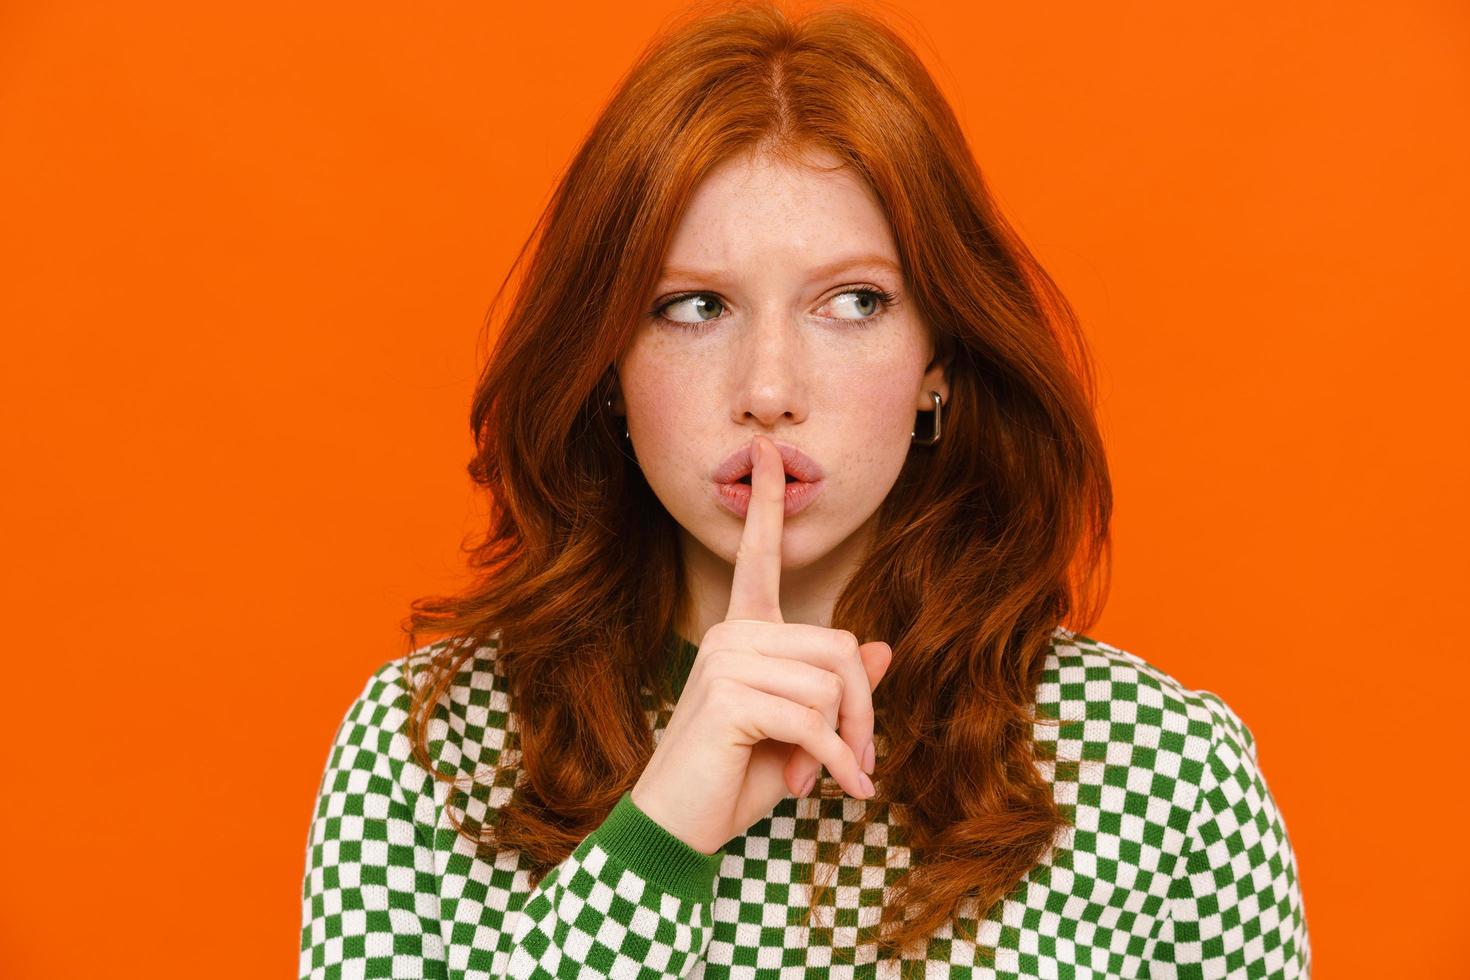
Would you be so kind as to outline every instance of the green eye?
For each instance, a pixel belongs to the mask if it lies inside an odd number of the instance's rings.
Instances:
[[[875,307],[871,312],[862,312],[856,319],[866,319],[877,314],[876,304],[881,300],[880,294],[872,290],[852,290],[840,294],[832,301],[845,297],[857,297],[864,298],[871,305]]]
[[[692,293],[672,299],[655,310],[655,314],[662,314],[673,307],[687,304],[695,313],[697,320],[683,320],[670,317],[666,318],[678,323],[694,323],[703,322],[718,316],[719,309],[723,309],[723,303],[710,294],[700,293]],[[700,315],[703,311],[707,311],[712,307],[718,307],[713,316],[705,317]]]
[[[648,315],[671,323],[684,325],[697,332],[707,329],[710,324],[719,319],[726,305],[715,294],[704,292],[689,292],[672,297],[651,310]],[[872,287],[862,287],[845,290],[835,295],[829,304],[843,297],[858,297],[861,304],[857,309],[861,315],[856,317],[833,317],[853,325],[864,325],[880,316],[898,301],[895,293]],[[695,319],[678,319],[666,315],[666,311],[682,305],[694,314]],[[862,312],[865,307],[874,312]],[[879,303],[883,308],[873,309]]]

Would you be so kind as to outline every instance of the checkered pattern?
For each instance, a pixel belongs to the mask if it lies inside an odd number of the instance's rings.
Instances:
[[[708,888],[718,862],[691,850],[684,860],[692,869],[708,865],[702,894],[691,896],[674,895],[615,857],[603,846],[586,842],[557,869],[559,879],[538,892],[526,906],[512,935],[509,977],[578,976],[585,967],[596,976],[635,977],[681,976],[689,970],[710,930]],[[614,817],[625,828],[652,823],[624,795],[617,805],[620,813]],[[669,867],[659,861],[649,861],[648,866],[668,873]],[[651,843],[674,853],[671,841]],[[642,852],[634,850],[635,861],[646,860]]]
[[[881,963],[857,934],[876,927],[885,893],[909,865],[902,827],[875,821],[861,842],[839,848],[842,831],[865,812],[863,800],[789,797],[713,856],[694,851],[636,808],[627,794],[570,856],[533,887],[521,853],[487,851],[453,830],[446,807],[476,833],[511,796],[519,755],[518,730],[492,644],[464,666],[429,725],[429,749],[437,769],[458,779],[452,788],[419,767],[402,732],[409,697],[401,658],[381,666],[346,713],[328,757],[307,842],[300,977],[587,978],[769,980],[924,977],[1157,978],[1309,977],[1311,954],[1294,854],[1283,822],[1259,768],[1252,733],[1223,700],[1208,691],[1193,691],[1133,654],[1059,627],[1037,695],[1037,764],[1073,825],[986,919],[964,905],[915,961]],[[657,741],[674,705],[644,688],[644,709]],[[820,882],[834,882],[809,927],[803,926],[813,862]],[[415,671],[444,646],[436,643],[411,655]],[[694,650],[685,644],[679,671],[686,671]],[[968,934],[996,953],[983,959]]]

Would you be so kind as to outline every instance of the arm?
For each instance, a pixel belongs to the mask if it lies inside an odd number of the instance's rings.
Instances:
[[[1150,976],[1156,978],[1306,978],[1310,976],[1310,946],[1295,858],[1283,819],[1259,769],[1254,736],[1231,708],[1211,692],[1200,692],[1216,716],[1214,738],[1203,773],[1198,803],[1187,830],[1185,849],[1177,864],[1155,946]]]
[[[638,809],[625,792],[604,822],[532,892],[513,928],[509,969],[504,976],[520,978],[578,977],[583,963],[610,977],[681,977],[690,972],[703,953],[712,934],[713,881],[722,855],[706,855],[688,846]]]
[[[300,978],[405,976],[537,980],[578,977],[584,965],[607,977],[678,978],[694,969],[712,934],[713,883],[722,855],[697,852],[642,813],[625,793],[606,820],[532,889],[513,855],[481,860],[463,837],[450,843],[451,828],[437,828],[432,779],[411,757],[401,726],[409,703],[396,662],[377,670],[338,728],[318,793],[307,846],[299,969]]]

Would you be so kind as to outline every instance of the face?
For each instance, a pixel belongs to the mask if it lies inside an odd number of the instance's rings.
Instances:
[[[758,433],[795,446],[815,461],[824,474],[822,490],[805,508],[784,518],[782,571],[814,570],[861,551],[873,517],[906,462],[918,410],[932,410],[931,388],[948,401],[949,392],[926,326],[909,301],[892,230],[869,186],[848,169],[824,173],[749,155],[725,161],[697,187],[669,246],[663,272],[634,336],[616,365],[619,387],[612,409],[625,417],[633,451],[652,490],[681,527],[686,560],[733,564],[744,520],[720,504],[712,489],[716,467]],[[806,157],[827,168],[840,162],[828,152],[813,152]]]

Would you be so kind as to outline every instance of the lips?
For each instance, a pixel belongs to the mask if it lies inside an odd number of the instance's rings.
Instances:
[[[716,502],[727,509],[736,517],[744,521],[747,517],[753,491],[751,485],[737,481],[727,483],[712,483],[710,487]],[[826,485],[824,480],[809,482],[793,480],[785,485],[783,497],[783,518],[792,517],[801,512],[822,492]]]
[[[747,474],[733,481],[748,486],[753,484],[752,474]],[[797,478],[787,472],[785,479],[787,483],[798,482]]]
[[[820,466],[810,457],[794,446],[783,442],[771,440],[781,454],[785,474],[797,481],[811,483],[821,480],[824,474]],[[716,470],[712,478],[718,484],[734,483],[751,474],[753,467],[750,452],[751,447],[748,441],[728,456]]]

